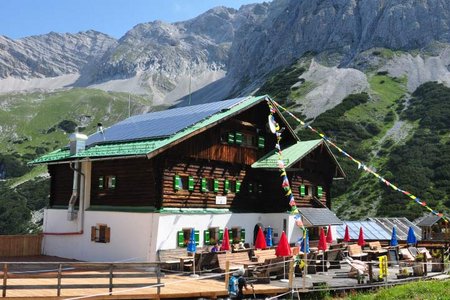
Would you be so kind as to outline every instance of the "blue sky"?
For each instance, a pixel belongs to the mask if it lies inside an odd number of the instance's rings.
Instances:
[[[2,0],[0,4],[0,35],[15,39],[27,36],[47,33],[51,31],[63,33],[68,32],[73,33],[93,29],[110,35],[119,39],[124,33],[139,23],[161,20],[169,22],[186,20],[194,17],[213,7],[222,6],[238,8],[244,4],[263,2],[262,0]]]

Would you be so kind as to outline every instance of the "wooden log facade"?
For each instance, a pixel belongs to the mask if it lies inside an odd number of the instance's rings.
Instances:
[[[262,102],[247,110],[170,147],[149,159],[145,158],[115,159],[100,161],[92,161],[91,186],[91,205],[100,206],[151,206],[157,208],[221,208],[236,211],[263,212],[281,212],[289,210],[288,200],[281,187],[281,180],[279,170],[252,169],[251,165],[264,155],[273,150],[276,142],[274,135],[267,127],[267,104]],[[321,146],[307,155],[287,172],[298,207],[317,207],[330,206],[329,191],[336,165],[330,156]],[[71,195],[73,172],[69,164],[49,165],[50,174],[52,179],[50,206],[67,205]],[[296,139],[290,130],[284,130],[281,145],[282,149],[295,143]],[[306,195],[299,194],[302,185],[309,191]],[[175,180],[179,180],[179,186],[175,188]],[[316,191],[319,185],[321,190],[320,195]]]

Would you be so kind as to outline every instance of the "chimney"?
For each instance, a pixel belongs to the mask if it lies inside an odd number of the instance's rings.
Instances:
[[[78,133],[74,133],[69,136],[70,143],[70,155],[74,155],[84,150],[86,145],[86,141],[88,138],[86,135]]]

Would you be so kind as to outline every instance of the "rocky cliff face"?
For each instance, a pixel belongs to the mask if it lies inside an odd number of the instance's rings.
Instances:
[[[117,41],[106,35],[92,31],[75,34],[50,34],[25,38],[16,41],[0,36],[0,78],[9,78],[10,82],[0,79],[0,92],[12,86],[45,88],[50,82],[41,80],[38,85],[29,82],[17,81],[12,82],[11,78],[29,79],[55,77],[70,73],[74,76],[60,79],[63,85],[90,87],[149,95],[157,103],[169,103],[181,98],[191,91],[199,91],[193,95],[193,102],[201,101],[204,97],[217,99],[252,92],[273,72],[290,64],[307,53],[316,57],[318,62],[328,67],[349,67],[364,71],[370,59],[362,63],[360,54],[369,49],[380,48],[408,51],[413,49],[420,50],[436,42],[446,43],[450,42],[450,1],[442,0],[273,0],[272,2],[242,6],[239,10],[222,7],[214,8],[191,20],[171,24],[158,21],[137,25]],[[441,70],[438,77],[447,78],[445,59],[440,59]],[[387,69],[399,74],[414,67],[409,64],[399,71],[390,65]],[[418,77],[411,86],[417,86],[422,80]],[[416,59],[416,65],[420,67],[420,59]],[[51,88],[58,87],[53,80]]]
[[[17,40],[12,40],[4,36],[0,36],[0,78],[14,77],[23,79],[53,77],[74,73],[81,73],[86,66],[95,64],[103,56],[107,49],[117,44],[115,39],[102,33],[94,31],[87,31],[74,34],[61,34],[52,32],[48,34],[28,37]]]
[[[307,1],[291,0],[281,9],[265,14],[266,18],[254,23],[250,26],[240,28],[231,48],[229,67],[230,75],[240,78],[244,76],[257,77],[281,66],[287,65],[307,52],[318,53],[338,54],[331,63],[339,65],[349,65],[359,52],[376,47],[403,50],[419,49],[426,46],[434,41],[450,42],[450,2],[443,0],[418,0],[396,1],[374,0],[311,0]],[[275,0],[272,5],[279,2]]]

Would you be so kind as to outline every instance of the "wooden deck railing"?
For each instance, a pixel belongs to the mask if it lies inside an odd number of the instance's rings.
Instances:
[[[41,255],[42,235],[0,235],[0,256],[4,257],[21,256],[32,256]]]
[[[160,271],[160,262],[138,263],[96,263],[74,262],[0,262],[3,271],[2,278],[2,297],[7,297],[7,290],[15,290],[54,289],[57,297],[61,296],[61,289],[108,289],[110,295],[114,289],[123,288],[156,287],[156,295],[160,295],[161,279],[163,275]],[[48,284],[48,281],[42,282],[38,280],[33,281],[33,284],[19,285],[16,283],[8,285],[9,279],[31,279],[55,279],[55,284]],[[140,283],[132,282],[116,282],[128,278],[153,278],[152,282],[140,280]],[[74,279],[104,279],[108,278],[108,283],[100,283],[94,280],[81,280],[77,283]],[[69,282],[63,282],[67,279],[71,279]]]

